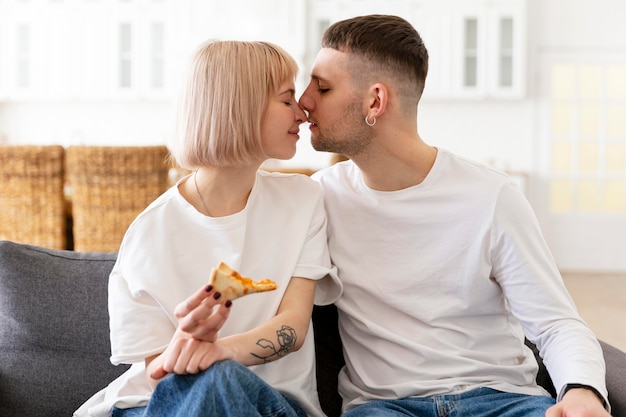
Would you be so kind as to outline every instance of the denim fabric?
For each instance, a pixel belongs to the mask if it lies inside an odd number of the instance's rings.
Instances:
[[[207,371],[192,375],[173,375],[166,378],[158,384],[147,407],[140,407],[128,409],[113,409],[112,417],[206,417],[212,416],[229,417],[306,417],[306,413],[293,401],[288,399],[270,386],[244,366],[234,361],[224,361],[213,364]]]
[[[401,416],[426,417],[544,417],[547,409],[556,403],[552,397],[536,396],[501,392],[488,388],[480,388],[461,394],[441,395],[425,398],[408,398],[396,400],[377,400],[357,407],[344,414],[343,417],[394,417]]]

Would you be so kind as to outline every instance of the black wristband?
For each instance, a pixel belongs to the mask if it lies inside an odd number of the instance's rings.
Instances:
[[[606,409],[606,404],[605,400],[601,394],[594,388],[592,386],[581,384],[576,383],[572,383],[570,384],[566,384],[566,385],[563,391],[563,397],[570,389],[579,388],[586,389],[592,391],[600,400],[603,405]]]

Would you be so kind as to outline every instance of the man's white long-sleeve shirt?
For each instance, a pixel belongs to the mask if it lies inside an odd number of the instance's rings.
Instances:
[[[537,365],[533,354],[524,344],[524,335],[537,344],[558,393],[568,382],[593,386],[606,398],[605,367],[601,349],[594,335],[581,319],[565,287],[530,206],[517,185],[504,174],[466,160],[440,149],[433,167],[423,183],[400,191],[386,192],[375,191],[365,185],[358,168],[350,160],[326,169],[313,176],[322,185],[329,224],[328,231],[330,255],[344,286],[343,296],[337,303],[346,364],[340,375],[340,389],[346,410],[366,401],[464,392],[479,387],[488,387],[502,391],[540,395],[550,395],[535,383]]]

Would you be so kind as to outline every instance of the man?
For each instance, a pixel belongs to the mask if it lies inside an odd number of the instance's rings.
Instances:
[[[322,186],[329,220],[328,233],[331,257],[344,284],[344,296],[337,302],[340,332],[347,362],[338,379],[346,416],[434,416],[451,415],[476,416],[609,416],[603,356],[596,338],[580,318],[539,229],[536,218],[518,187],[505,175],[424,143],[417,130],[417,110],[428,68],[428,53],[419,35],[408,22],[396,16],[371,15],[345,20],[332,25],[323,35],[322,46],[313,67],[311,81],[300,100],[300,106],[308,113],[313,145],[316,150],[340,153],[352,159],[323,170],[315,176]],[[536,344],[556,386],[558,403],[534,382],[538,367],[531,351],[524,344],[524,336]]]

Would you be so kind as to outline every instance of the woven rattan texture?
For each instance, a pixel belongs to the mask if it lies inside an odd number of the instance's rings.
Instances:
[[[134,219],[142,210],[167,189],[169,165],[167,161],[168,151],[165,146],[70,146],[66,151],[66,164],[67,178],[71,192],[74,250],[78,251],[117,252],[125,232]]]
[[[8,240],[56,249],[66,249],[66,210],[64,194],[64,148],[59,145],[0,145],[0,240]]]

